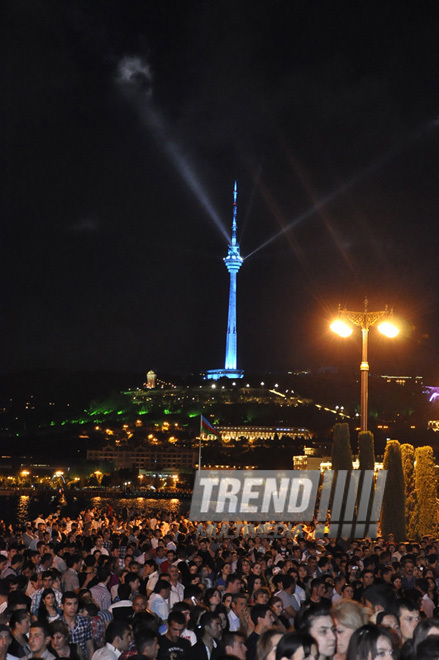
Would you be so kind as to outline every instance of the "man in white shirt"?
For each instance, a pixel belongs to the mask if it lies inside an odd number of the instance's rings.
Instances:
[[[157,565],[154,560],[147,560],[144,564],[142,571],[142,578],[146,583],[146,594],[148,598],[153,591],[159,578],[159,573]]]
[[[169,599],[169,605],[171,609],[175,603],[183,601],[184,595],[184,588],[183,584],[179,581],[179,577],[180,573],[177,567],[171,564],[168,568],[167,574],[168,573],[170,579],[170,583],[171,587]]]
[[[103,537],[100,536],[96,538],[96,543],[94,547],[90,550],[90,554],[93,555],[95,551],[99,550],[98,551],[102,554],[101,555],[109,556],[109,552],[105,548],[103,545],[104,542]]]
[[[117,619],[110,622],[105,633],[105,646],[97,650],[92,656],[92,660],[117,660],[123,652],[127,650],[132,638],[132,633],[130,624],[124,620],[117,620]]]
[[[238,593],[233,595],[231,606],[231,609],[228,614],[229,624],[229,631],[234,632],[241,628],[241,618],[243,617],[245,609],[247,605],[247,599],[245,595],[241,593]]]
[[[162,537],[162,533],[160,529],[156,529],[154,532],[154,536],[151,539],[151,547],[155,550],[158,546],[159,541]]]
[[[346,581],[346,578],[343,576],[336,576],[334,579],[334,586],[331,600],[333,605],[340,600],[344,599],[343,598],[342,592],[342,588]]]
[[[159,579],[156,584],[155,588],[148,601],[148,609],[159,617],[162,622],[167,621],[169,614],[169,606],[168,602],[171,588],[168,581]]]

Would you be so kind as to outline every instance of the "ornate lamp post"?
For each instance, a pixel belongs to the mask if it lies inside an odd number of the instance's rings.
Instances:
[[[397,336],[399,332],[398,328],[393,322],[393,310],[386,309],[382,311],[372,312],[368,311],[368,299],[364,300],[364,310],[358,312],[339,308],[337,319],[330,326],[332,331],[345,338],[351,335],[353,331],[352,324],[356,326],[360,327],[362,335],[362,357],[360,365],[361,384],[361,431],[367,431],[368,409],[368,374],[369,370],[368,355],[368,340],[369,328],[381,321],[377,327],[380,332],[389,338],[393,338]]]

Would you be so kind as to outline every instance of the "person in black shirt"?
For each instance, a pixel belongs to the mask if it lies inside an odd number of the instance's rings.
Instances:
[[[275,622],[275,618],[273,613],[268,605],[254,605],[250,614],[254,627],[254,631],[249,636],[246,643],[247,649],[247,660],[256,660],[256,648],[257,642],[261,634],[271,627],[272,627]]]
[[[168,618],[168,628],[167,632],[159,637],[159,647],[158,660],[191,660],[191,647],[190,642],[180,637],[185,627],[185,616],[180,612],[171,612]]]
[[[200,636],[198,641],[191,649],[191,660],[216,660],[221,654],[218,642],[222,634],[221,620],[218,614],[211,612],[206,612],[201,616],[199,626]]]
[[[157,657],[159,649],[158,642],[158,636],[154,631],[146,629],[141,629],[135,636],[135,642],[138,653],[137,655],[131,656],[131,660],[155,660]]]
[[[13,637],[12,642],[8,650],[10,654],[18,658],[21,658],[30,654],[30,648],[28,642],[28,636],[30,625],[30,614],[24,609],[20,609],[13,612],[10,621],[10,627]]]
[[[202,558],[202,563],[208,566],[212,571],[214,568],[214,553],[210,549],[206,541],[202,540],[199,545],[197,554]]]
[[[326,606],[329,610],[331,605],[331,601],[327,598],[325,598],[325,594],[327,589],[324,579],[320,578],[316,578],[311,581],[310,587],[311,587],[310,597],[304,601],[304,606],[317,605]]]

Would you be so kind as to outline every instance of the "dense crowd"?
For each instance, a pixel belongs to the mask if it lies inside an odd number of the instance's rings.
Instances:
[[[299,538],[242,538],[210,539],[199,537],[193,524],[183,517],[161,512],[146,518],[141,512],[125,508],[117,514],[110,505],[101,510],[88,508],[73,520],[58,511],[44,519],[43,515],[21,527],[0,523],[0,660],[27,658],[86,660],[142,660],[146,658],[164,660],[366,660],[398,658],[402,660],[439,660],[439,541],[428,537],[417,543],[395,543],[393,537],[357,540],[314,539],[311,528]]]

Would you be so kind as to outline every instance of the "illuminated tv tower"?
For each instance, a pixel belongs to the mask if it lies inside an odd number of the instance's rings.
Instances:
[[[216,380],[222,377],[226,377],[234,379],[243,377],[243,371],[237,369],[237,342],[236,309],[237,274],[243,262],[240,252],[240,248],[236,238],[237,222],[237,183],[235,180],[233,196],[233,216],[231,241],[228,247],[228,251],[227,256],[223,259],[230,276],[229,300],[228,311],[228,320],[226,338],[226,343],[225,364],[224,369],[210,370],[206,372],[206,378]]]

